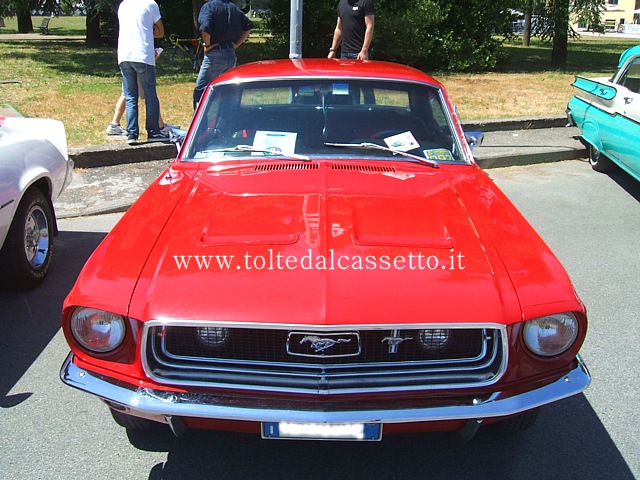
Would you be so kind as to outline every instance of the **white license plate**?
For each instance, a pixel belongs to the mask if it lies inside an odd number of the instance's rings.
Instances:
[[[380,424],[375,423],[335,424],[304,423],[288,422],[266,422],[262,424],[262,437],[269,439],[286,439],[331,440],[372,441],[381,440],[382,429]]]

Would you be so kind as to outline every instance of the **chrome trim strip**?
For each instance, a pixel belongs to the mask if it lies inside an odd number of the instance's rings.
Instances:
[[[476,357],[458,358],[435,360],[420,360],[396,362],[360,363],[346,364],[355,368],[361,369],[370,368],[374,369],[383,367],[388,368],[406,367],[407,365],[420,366],[429,366],[442,364],[453,365],[474,363],[484,359],[484,363],[474,367],[466,365],[458,368],[447,368],[440,371],[465,371],[484,368],[494,361],[496,355],[499,342],[495,341],[491,357],[487,359],[487,342],[486,337],[487,329],[483,328],[483,333],[482,350]],[[233,365],[240,365],[245,366],[249,364],[259,367],[260,366],[289,367],[293,366],[297,369],[302,371],[306,368],[310,370],[317,370],[320,365],[314,364],[274,362],[234,359],[218,357],[198,357],[173,354],[166,347],[166,338],[163,334],[160,342],[162,355],[170,360],[194,362],[189,368],[207,370],[207,364],[220,365],[230,369]],[[321,367],[327,371],[345,368],[345,364],[325,364]],[[360,350],[356,353],[347,355],[332,355],[327,358],[336,358],[359,356]],[[318,358],[318,355],[292,353],[287,351],[290,355],[303,357]],[[179,364],[162,361],[164,365],[178,368]],[[153,346],[154,358],[160,358]],[[144,339],[148,338],[149,327],[145,333]],[[354,332],[345,332],[349,334],[359,335]],[[289,346],[289,339],[287,339],[287,350]],[[248,371],[247,368],[239,371]],[[499,330],[500,336],[503,331]]]
[[[577,366],[566,375],[550,384],[512,397],[501,398],[501,392],[494,393],[488,400],[467,405],[456,405],[427,408],[338,411],[329,412],[285,409],[248,408],[216,404],[214,395],[152,390],[113,380],[76,366],[71,352],[63,364],[60,374],[61,380],[68,385],[97,396],[106,401],[123,406],[129,414],[135,415],[165,417],[188,417],[260,422],[279,422],[283,421],[321,423],[399,423],[490,418],[516,414],[581,393],[592,382],[587,368],[580,356],[576,356]]]
[[[501,343],[502,351],[502,358],[495,375],[487,380],[478,382],[453,382],[434,385],[398,386],[382,387],[367,387],[366,389],[340,388],[325,390],[303,388],[270,386],[269,390],[274,392],[324,395],[387,392],[397,392],[427,390],[446,389],[475,388],[489,386],[497,382],[504,375],[508,362],[508,341],[506,333],[506,325],[494,324],[480,324],[467,323],[463,324],[411,324],[393,325],[393,328],[402,330],[426,328],[440,328],[444,326],[451,329],[485,329],[485,336],[488,329],[498,332],[501,338],[494,340],[494,348],[490,358],[477,368],[486,368],[489,364],[493,363],[498,352],[498,344]],[[150,366],[147,348],[149,333],[153,327],[182,326],[207,326],[241,328],[267,328],[280,330],[299,327],[298,325],[217,322],[185,320],[151,320],[144,324],[141,342],[141,360],[145,373],[152,381],[162,384],[185,388],[194,386],[212,388],[232,389],[248,391],[261,391],[268,387],[239,384],[219,383],[207,381],[194,381],[172,380],[162,377],[157,377]],[[224,367],[227,373],[260,374],[259,370],[236,369],[229,365]],[[434,369],[433,373],[452,372],[473,372],[474,369],[463,366],[459,368],[443,369]],[[389,330],[389,325],[358,325],[358,330]],[[317,327],[326,333],[334,331],[342,332],[346,326]],[[301,371],[299,376],[292,372],[280,376],[292,377],[297,376],[306,377]],[[193,370],[207,370],[206,366],[199,368],[192,365]],[[269,371],[269,375],[279,376],[279,372]],[[363,377],[368,373],[363,373],[357,376]],[[398,371],[389,373],[397,375]],[[384,373],[382,368],[379,374]],[[351,330],[355,325],[350,325]]]
[[[209,326],[233,328],[248,328],[287,330],[300,329],[327,332],[339,332],[347,330],[376,330],[435,329],[439,328],[456,329],[487,329],[504,330],[508,326],[502,323],[478,323],[468,322],[452,323],[438,322],[430,323],[376,324],[346,324],[324,325],[289,323],[271,323],[227,321],[213,321],[209,319],[176,319],[168,317],[145,321],[143,327],[145,331],[154,326],[187,326],[200,327],[204,325]]]

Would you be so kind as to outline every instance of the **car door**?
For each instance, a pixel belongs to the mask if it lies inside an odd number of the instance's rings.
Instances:
[[[617,93],[614,100],[615,104],[614,108],[618,114],[616,118],[616,137],[615,146],[611,146],[616,151],[615,155],[623,165],[640,175],[640,56],[634,56],[629,59],[614,80],[617,85]]]

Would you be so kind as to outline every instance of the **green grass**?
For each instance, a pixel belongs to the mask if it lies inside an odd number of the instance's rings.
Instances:
[[[566,73],[576,74],[580,73],[611,71],[616,65],[622,51],[630,47],[640,43],[640,39],[620,38],[613,34],[601,36],[581,35],[577,40],[570,40]],[[551,56],[551,46],[547,43],[533,38],[530,47],[523,47],[519,36],[516,41],[505,42],[504,46],[509,58],[506,64],[499,67],[496,71],[508,72],[531,73],[549,70],[549,64]]]
[[[0,40],[0,87],[2,92],[0,103],[8,104],[24,116],[54,118],[65,122],[70,146],[96,145],[110,142],[103,130],[112,117],[114,105],[121,91],[121,78],[117,64],[115,47],[88,48],[83,42],[85,17],[55,17],[51,22],[52,37],[42,35],[26,36],[16,34]],[[509,60],[494,72],[479,74],[462,74],[436,71],[435,76],[444,83],[463,120],[490,118],[563,114],[566,103],[572,94],[570,85],[574,75],[603,76],[612,74],[622,51],[638,42],[632,39],[621,39],[613,35],[586,36],[570,41],[567,71],[552,71],[548,69],[551,52],[551,46],[536,40],[527,49],[516,42],[504,43]],[[196,74],[191,71],[175,75],[159,75],[158,90],[163,116],[168,123],[184,126],[188,125],[192,112],[192,95]],[[239,64],[260,59],[264,52],[264,36],[253,34],[249,41],[237,50]],[[16,32],[15,18],[5,18],[6,27],[0,28],[0,34]],[[40,24],[41,17],[33,17],[34,26]],[[53,35],[71,38],[54,39]]]
[[[82,16],[63,16],[59,17],[55,17],[50,21],[49,28],[52,35],[73,36],[84,36],[86,32],[86,17]],[[0,27],[0,34],[18,34],[16,17],[4,17],[5,27]],[[41,25],[43,16],[32,16],[32,22],[35,32],[38,33],[37,26]]]

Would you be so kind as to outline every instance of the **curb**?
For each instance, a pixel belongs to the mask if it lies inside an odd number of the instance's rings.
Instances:
[[[73,158],[76,168],[89,168],[110,166],[123,164],[175,158],[177,153],[175,145],[162,143],[152,143],[129,146],[123,142],[119,142],[106,145],[70,148],[69,155]],[[522,130],[563,127],[567,125],[567,116],[561,116],[552,116],[525,118],[514,118],[462,121],[462,126],[464,131],[480,131],[484,132],[499,131]],[[571,159],[580,157],[562,158],[560,160]],[[548,154],[541,159],[548,158]],[[532,163],[540,163],[541,160]]]
[[[157,160],[171,159],[176,157],[177,151],[175,144],[157,143],[139,144],[134,146],[130,146],[123,142],[119,143],[87,147],[69,148],[69,156],[73,158],[76,168],[89,168],[102,167]]]
[[[568,122],[566,115],[560,115],[558,116],[550,116],[523,118],[516,117],[512,118],[496,119],[479,120],[461,121],[462,126],[464,131],[480,131],[484,132],[497,131],[522,130],[549,128],[563,127],[567,126]]]

